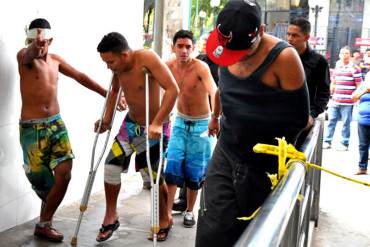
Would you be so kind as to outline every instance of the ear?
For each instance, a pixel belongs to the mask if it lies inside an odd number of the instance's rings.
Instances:
[[[175,47],[173,43],[171,46],[171,49],[174,54],[175,52]]]
[[[126,59],[127,59],[129,55],[128,51],[122,51],[121,54],[121,58]]]
[[[264,25],[266,24],[261,24],[258,30],[259,36],[262,37],[265,31],[266,26]]]
[[[50,38],[48,41],[48,45],[50,45],[52,43],[53,39],[54,38]]]
[[[305,36],[304,34],[304,40],[307,41],[309,40],[310,36],[310,34],[306,34]]]

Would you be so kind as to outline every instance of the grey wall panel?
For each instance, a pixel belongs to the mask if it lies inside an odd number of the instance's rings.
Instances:
[[[0,36],[0,127],[15,121],[19,117],[15,115],[16,111],[15,108],[16,104],[19,100],[19,97],[17,97],[18,88],[18,84],[16,80],[17,76],[16,77],[17,71],[14,65],[14,59],[15,55],[13,53],[13,60],[9,52],[9,50],[6,44],[6,40]]]

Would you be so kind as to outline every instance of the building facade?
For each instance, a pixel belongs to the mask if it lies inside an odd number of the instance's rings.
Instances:
[[[368,47],[364,46],[356,46],[355,42],[356,38],[370,38],[370,0],[283,0],[279,1],[271,0],[257,0],[263,10],[263,18],[267,32],[285,40],[289,20],[299,16],[304,17],[309,19],[312,25],[312,35],[315,44],[315,48],[323,53],[329,61],[331,68],[335,65],[341,47],[348,45],[354,50],[359,50],[363,51]]]

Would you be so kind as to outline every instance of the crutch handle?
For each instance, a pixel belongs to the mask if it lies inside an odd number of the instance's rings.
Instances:
[[[152,73],[151,72],[148,68],[144,66],[142,69],[142,70],[144,74],[148,74],[149,77],[152,77]]]

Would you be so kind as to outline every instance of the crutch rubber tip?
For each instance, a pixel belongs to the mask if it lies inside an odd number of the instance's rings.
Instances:
[[[77,246],[77,237],[72,237],[71,242],[72,247],[73,246]]]
[[[151,227],[151,232],[157,234],[159,232],[160,228],[161,227],[156,226],[155,227]]]
[[[87,210],[87,206],[85,205],[80,205],[80,212],[85,212]]]

